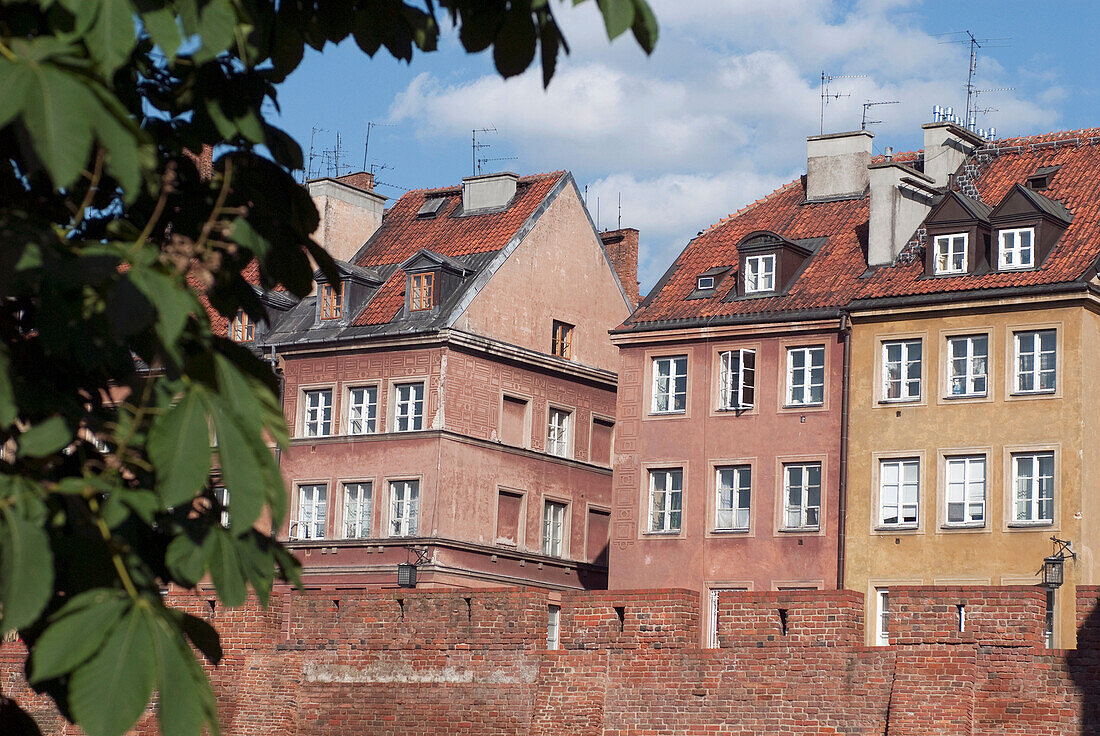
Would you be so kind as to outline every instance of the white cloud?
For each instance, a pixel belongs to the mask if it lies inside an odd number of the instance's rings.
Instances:
[[[422,137],[468,141],[470,128],[496,125],[492,155],[516,154],[519,172],[568,168],[582,181],[590,180],[590,210],[597,191],[605,204],[623,192],[623,223],[641,229],[643,243],[653,247],[642,259],[643,288],[650,286],[692,234],[804,171],[805,137],[819,132],[821,72],[861,76],[835,81],[830,90],[845,95],[831,100],[825,111],[825,132],[859,128],[864,101],[898,100],[900,104],[872,108],[877,151],[889,144],[899,151],[921,146],[920,122],[927,121],[932,104],[949,104],[962,112],[969,49],[919,30],[918,5],[910,0],[866,0],[851,5],[825,0],[695,0],[651,0],[662,30],[654,56],[646,58],[627,34],[608,45],[595,2],[552,6],[574,53],[561,62],[548,90],[543,90],[538,68],[506,82],[493,74],[463,80],[420,74],[391,103],[390,120],[415,125]],[[1050,108],[1066,96],[1054,76],[1029,81],[1024,89],[987,93],[979,106],[997,108],[979,121],[982,126],[995,125],[1003,136],[1055,128],[1059,116]],[[980,58],[978,88],[1011,86],[1002,67],[992,55]]]

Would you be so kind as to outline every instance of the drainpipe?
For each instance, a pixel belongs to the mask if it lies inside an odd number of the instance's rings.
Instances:
[[[841,591],[844,587],[845,559],[848,464],[848,436],[851,351],[851,323],[847,313],[841,312],[841,331],[843,339],[843,354],[841,412],[840,459],[839,484],[838,517],[837,584],[837,589]]]

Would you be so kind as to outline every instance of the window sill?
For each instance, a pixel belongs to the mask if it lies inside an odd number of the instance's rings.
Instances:
[[[920,531],[919,524],[882,524],[874,526],[874,530],[884,532],[916,532]]]
[[[686,410],[664,411],[651,411],[648,416],[654,417],[677,416],[681,416],[686,415]]]
[[[809,408],[820,408],[824,406],[824,401],[819,402],[795,403],[788,403],[783,406],[784,409],[793,410]]]
[[[747,406],[733,407],[719,407],[714,410],[715,412],[720,413],[739,415],[743,413],[752,411],[755,407],[751,405]]]
[[[643,531],[643,535],[657,537],[676,537],[681,535],[681,530],[670,530],[668,531],[656,530]]]
[[[1008,523],[1008,528],[1013,529],[1027,529],[1048,527],[1052,527],[1054,524],[1053,520],[1046,520],[1024,521],[1017,520]]]
[[[1027,391],[1019,391],[1011,392],[1009,396],[1018,397],[1050,396],[1057,394],[1057,389],[1043,389],[1045,390]]]
[[[891,398],[882,398],[877,402],[881,405],[910,404],[920,403],[923,399],[919,397]]]
[[[952,400],[983,399],[988,398],[988,393],[970,393],[968,394],[951,394],[943,396],[942,398],[949,401]]]
[[[711,534],[722,535],[747,535],[751,529],[748,528],[718,528],[711,530]]]
[[[940,528],[943,530],[963,530],[984,529],[987,525],[983,522],[947,522],[942,524]]]
[[[819,533],[821,528],[818,526],[806,526],[804,527],[781,527],[776,531],[785,534]]]

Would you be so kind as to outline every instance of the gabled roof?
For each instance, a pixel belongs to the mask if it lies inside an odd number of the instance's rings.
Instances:
[[[941,201],[932,208],[929,218],[934,220],[936,215],[952,203],[956,204],[961,208],[968,218],[987,223],[992,209],[989,205],[968,196],[960,192],[952,190],[947,193]]]
[[[409,270],[424,267],[418,264],[425,264],[443,267],[460,275],[464,275],[472,270],[468,265],[450,257],[423,248],[398,265],[403,270]]]
[[[1051,199],[1028,187],[1016,184],[1011,191],[1017,193],[1028,201],[1039,211],[1067,224],[1071,222],[1073,218],[1072,214],[1059,202]]]
[[[1100,138],[1100,128],[997,141],[978,149],[967,162],[978,169],[973,178],[956,177],[955,187],[978,195],[977,199],[958,192],[958,199],[977,216],[989,214],[1015,184],[1022,184],[1041,167],[1060,166],[1045,195],[1026,189],[1031,200],[1054,216],[1053,209],[1072,217],[1072,223],[1039,269],[1028,271],[994,272],[933,279],[925,279],[921,258],[868,270],[865,251],[869,216],[868,196],[825,202],[806,202],[804,179],[793,181],[717,223],[693,238],[636,311],[617,331],[664,329],[738,321],[764,321],[834,314],[858,300],[948,292],[1037,286],[1089,278],[1100,253]],[[738,279],[726,279],[711,299],[688,298],[695,289],[696,276],[723,265],[738,262],[737,244],[750,234],[764,229],[792,242],[824,238],[787,292],[768,297],[730,299]],[[892,160],[920,164],[921,152],[897,154]]]
[[[382,284],[384,280],[376,270],[356,266],[340,260],[334,259],[337,271],[341,277],[345,277],[353,279],[369,285],[377,286]],[[320,283],[327,283],[328,279],[321,270],[316,270],[313,275],[314,280]]]

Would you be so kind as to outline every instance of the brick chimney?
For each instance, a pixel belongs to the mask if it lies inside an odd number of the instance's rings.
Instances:
[[[871,162],[871,155],[873,134],[864,130],[807,137],[807,160],[806,199],[811,200],[824,200],[861,195],[869,185],[868,166]]]
[[[639,283],[637,278],[638,272],[639,230],[632,228],[623,228],[617,230],[601,232],[600,236],[604,249],[609,258],[621,284],[629,299],[631,308],[635,308],[640,302]]]
[[[365,171],[339,177],[315,179],[306,184],[320,215],[320,222],[312,237],[335,259],[350,262],[355,254],[381,224],[386,197],[373,191],[374,175]]]

